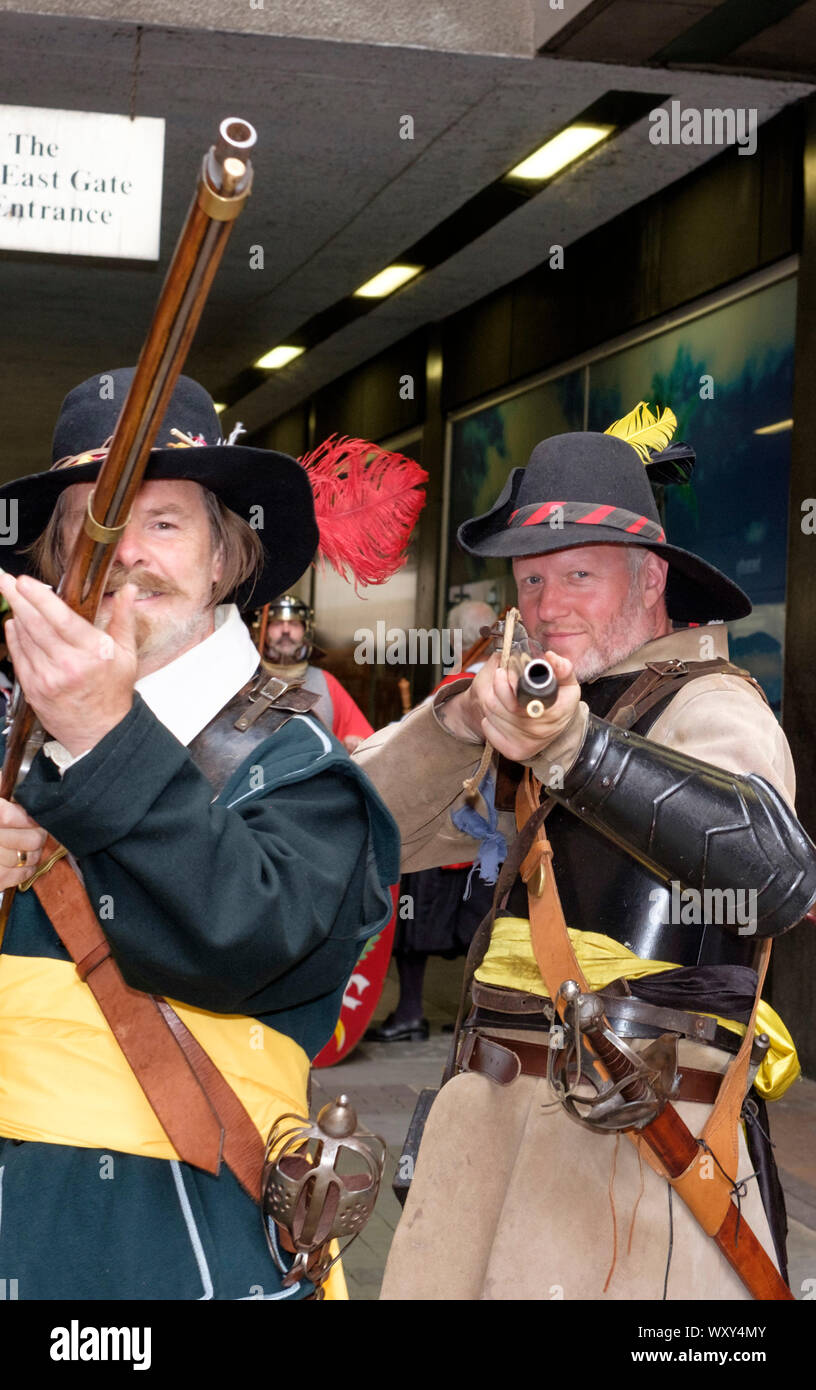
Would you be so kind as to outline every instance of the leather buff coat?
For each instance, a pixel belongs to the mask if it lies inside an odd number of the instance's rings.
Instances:
[[[588,1133],[554,1105],[546,1080],[524,1075],[504,1087],[475,1072],[465,1072],[445,1085],[431,1110],[405,1210],[392,1246],[382,1291],[384,1299],[661,1299],[668,1266],[667,1298],[747,1299],[745,1288],[681,1202],[670,1203],[666,1181],[640,1162],[633,1146],[620,1136]],[[474,858],[479,844],[454,828],[449,815],[462,804],[462,781],[476,770],[482,746],[454,738],[435,717],[434,707],[465,686],[448,685],[399,724],[374,735],[355,754],[395,817],[401,831],[405,872]],[[650,740],[736,774],[755,773],[765,779],[792,805],[795,791],[794,768],[784,732],[756,689],[739,676],[709,673],[688,683],[662,708],[646,736]],[[649,643],[604,676],[638,673],[649,661],[697,660],[728,656],[726,627],[715,624],[678,631]],[[544,782],[556,763],[568,774],[583,740],[589,711],[582,701],[571,726],[530,765]],[[731,1061],[728,1052],[681,1038],[679,1064],[722,1073]],[[762,1245],[774,1250],[756,1183],[748,1182],[741,1209]],[[695,1135],[700,1133],[711,1109],[708,1104],[678,1101],[677,1110]],[[499,828],[510,841],[516,833],[512,814],[499,813]],[[739,1177],[753,1171],[741,1136]],[[651,948],[641,953],[662,960],[659,928]],[[599,931],[595,920],[567,921],[570,927]],[[554,872],[560,874],[556,838]],[[624,905],[619,939],[625,939]]]

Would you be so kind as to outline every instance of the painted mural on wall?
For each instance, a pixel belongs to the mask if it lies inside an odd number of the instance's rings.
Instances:
[[[732,658],[751,667],[778,713],[781,703],[788,491],[792,404],[796,282],[793,276],[592,364],[587,371],[574,372],[479,412],[454,425],[449,592],[477,590],[482,597],[485,580],[493,581],[499,597],[508,601],[513,590],[506,563],[463,556],[455,545],[455,528],[463,519],[487,509],[497,495],[511,467],[524,465],[535,442],[551,434],[583,427],[585,389],[587,428],[601,431],[644,398],[654,405],[670,405],[679,419],[676,437],[690,441],[698,454],[695,471],[687,487],[667,489],[662,507],[669,539],[701,555],[737,581],[749,594],[755,609],[750,617],[729,626]]]

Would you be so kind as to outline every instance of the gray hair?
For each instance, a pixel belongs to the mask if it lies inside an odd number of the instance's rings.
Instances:
[[[462,631],[462,649],[466,653],[479,641],[482,627],[491,627],[495,622],[498,614],[485,602],[474,600],[465,600],[453,607],[448,613],[447,624],[449,629]]]

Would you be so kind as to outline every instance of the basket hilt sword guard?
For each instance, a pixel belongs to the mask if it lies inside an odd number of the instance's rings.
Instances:
[[[614,1132],[629,1129],[640,1129],[658,1116],[678,1090],[680,1080],[677,1069],[677,1037],[671,1033],[663,1035],[638,1054],[613,1031],[606,1018],[602,1000],[594,992],[582,992],[576,981],[568,980],[561,985],[555,1005],[563,1004],[562,1022],[553,1026],[548,1062],[548,1081],[559,1101],[570,1118],[592,1129]],[[599,1060],[607,1074],[606,1079],[599,1074],[594,1063]]]

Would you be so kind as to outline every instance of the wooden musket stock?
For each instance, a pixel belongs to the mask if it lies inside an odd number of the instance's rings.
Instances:
[[[157,433],[181,371],[234,222],[250,194],[253,174],[249,154],[257,142],[256,132],[247,121],[229,117],[220,124],[217,141],[205,155],[193,200],[173,256],[134,376],[88,504],[88,511],[59,588],[60,597],[89,621],[94,622],[117,544],[128,522],[132,503],[142,480]],[[36,720],[19,687],[15,686],[0,788],[0,798],[12,798],[27,743]],[[7,889],[3,895],[0,934],[6,921],[15,890]]]

